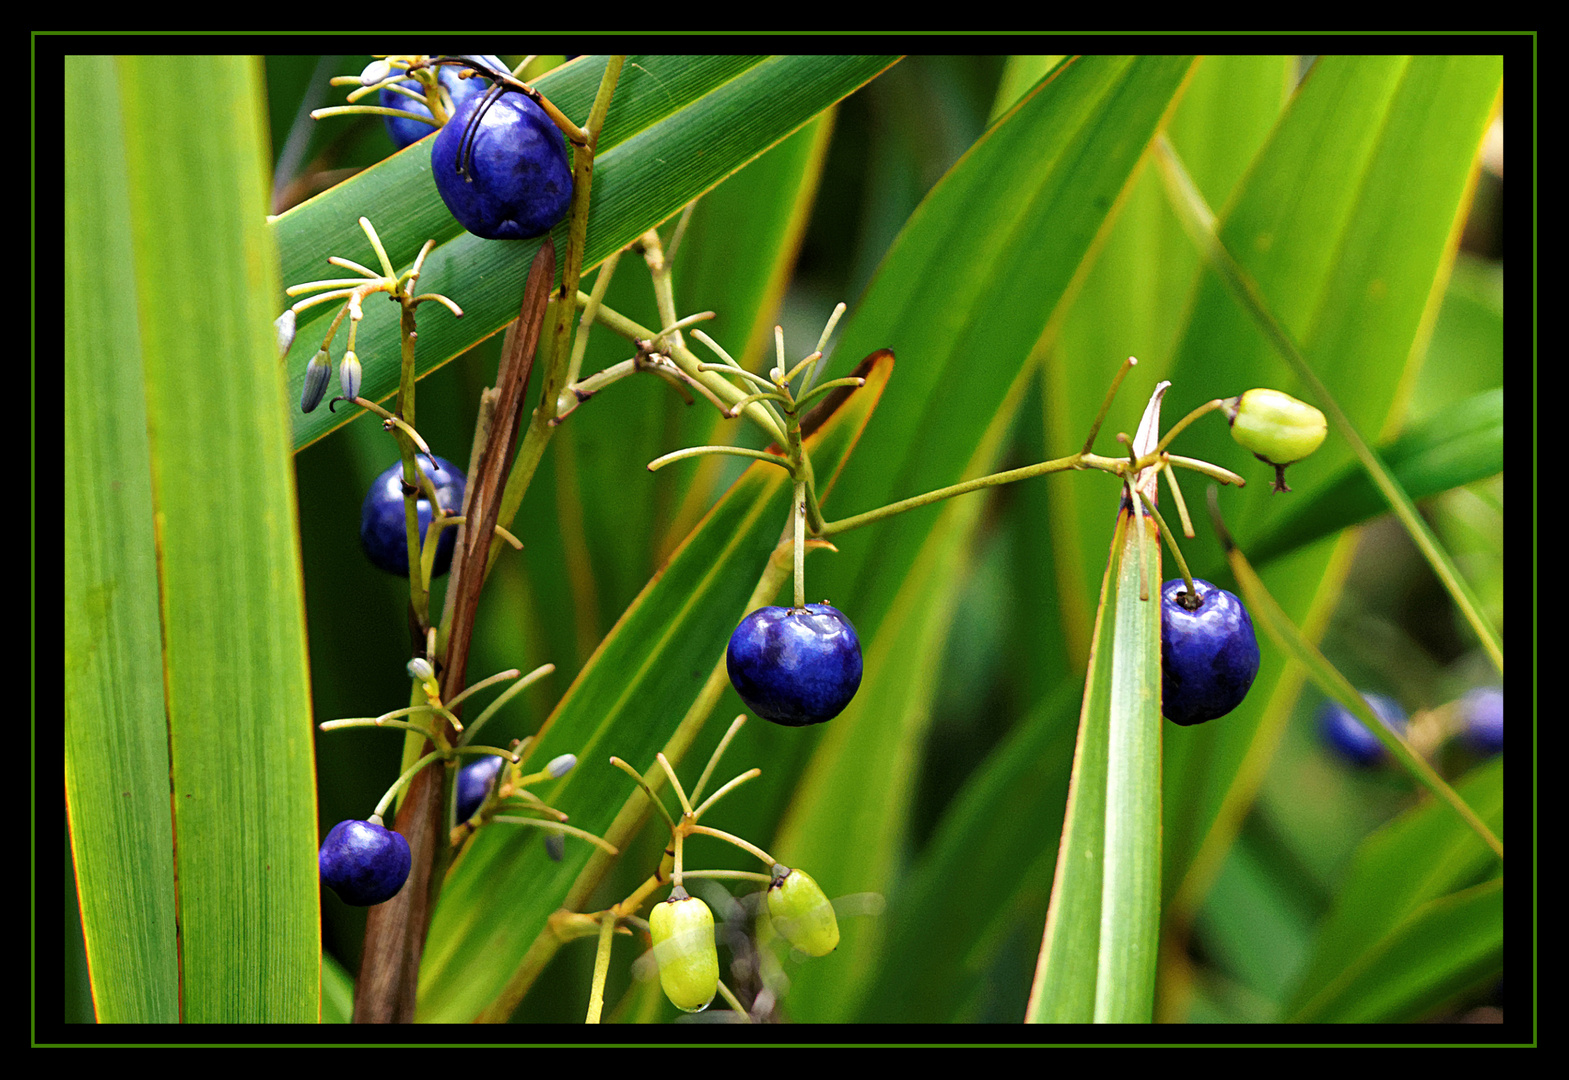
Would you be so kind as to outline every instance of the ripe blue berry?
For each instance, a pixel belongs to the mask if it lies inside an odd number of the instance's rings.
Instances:
[[[379,92],[379,101],[383,107],[401,110],[432,118],[432,124],[399,117],[382,117],[388,134],[397,149],[401,149],[435,132],[434,119],[430,109],[407,96],[384,86]],[[451,99],[453,113],[471,98],[481,96],[491,83],[478,75],[462,79],[460,67],[444,65],[438,68],[438,80]],[[504,70],[505,66],[496,56],[482,55],[474,58],[497,70]],[[423,94],[423,87],[416,79],[403,79],[400,85]]]
[[[467,821],[481,805],[501,771],[504,761],[500,756],[486,755],[460,769],[457,781],[457,800],[456,817],[459,822]]]
[[[1322,740],[1339,756],[1357,765],[1366,766],[1375,764],[1385,755],[1384,745],[1362,722],[1337,702],[1327,699],[1319,710],[1318,719]],[[1395,701],[1381,694],[1363,692],[1363,697],[1384,726],[1397,733],[1403,733],[1406,726],[1406,713]]]
[[[319,868],[322,881],[346,903],[357,906],[369,906],[382,903],[398,893],[407,880],[411,865],[411,853],[407,842],[402,835],[369,821],[351,819],[339,823],[330,830],[319,851]]]
[[[377,477],[363,503],[361,533],[362,546],[371,562],[390,573],[406,577],[409,569],[405,525],[405,514],[401,462],[397,462]],[[421,454],[417,460],[422,471],[431,478],[441,505],[451,514],[461,514],[466,481],[463,473],[444,459],[435,457],[440,472],[433,472],[428,459]],[[438,544],[432,573],[433,577],[442,575],[449,570],[458,528],[449,525],[443,531]],[[433,514],[429,501],[422,497],[417,504],[422,544]]]
[[[562,134],[540,107],[522,93],[506,93],[498,98],[474,97],[467,100],[438,134],[432,152],[432,171],[438,191],[455,219],[470,232],[485,239],[525,239],[543,235],[566,215],[573,189],[571,168]]]
[[[856,630],[842,613],[828,604],[808,604],[804,608],[764,607],[750,613],[733,633],[727,649],[727,669],[736,692],[754,712],[766,719],[787,726],[802,726],[827,721],[839,714],[852,699],[862,679],[862,655]]]
[[[1497,687],[1482,687],[1469,692],[1461,703],[1464,739],[1474,749],[1483,754],[1500,753],[1503,747],[1503,690]]]
[[[1193,580],[1198,605],[1191,608],[1184,579],[1167,580],[1162,587],[1162,715],[1183,726],[1202,723],[1229,713],[1244,699],[1257,673],[1261,658],[1250,616],[1237,596],[1202,579]]]

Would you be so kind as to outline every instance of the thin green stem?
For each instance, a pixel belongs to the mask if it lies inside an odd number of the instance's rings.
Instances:
[[[332,289],[332,292],[323,294],[302,302],[294,309],[301,310],[312,305],[334,299],[345,298],[365,283],[360,278],[341,278],[339,279],[323,279],[302,283],[288,287],[284,292],[289,296],[297,296],[320,289]],[[379,280],[379,276],[357,264],[351,264],[356,268]]]
[[[1225,399],[1214,399],[1194,409],[1168,430],[1155,448],[1155,452],[1159,453],[1165,451],[1179,433],[1201,416],[1225,407]]]
[[[692,326],[697,323],[711,320],[717,317],[714,311],[703,311],[682,318],[668,324],[656,334],[653,340],[657,343],[663,341],[673,334],[679,334],[681,330]]]
[[[647,467],[649,471],[655,471],[675,461],[707,454],[720,454],[753,458],[775,464],[791,472],[792,465],[789,459],[778,455],[742,447],[714,445],[710,446],[689,447],[663,455],[650,462]]]
[[[599,1024],[604,1000],[604,989],[607,981],[612,942],[617,921],[614,915],[607,911],[600,914],[600,926],[590,998],[586,1020],[586,1024]]]
[[[356,261],[332,254],[328,259],[329,264],[354,271],[366,279],[374,281],[379,281],[383,279],[383,274],[377,271],[372,270]],[[363,280],[353,282],[356,286],[365,284]],[[348,283],[353,279],[343,279],[344,283]]]
[[[845,303],[840,302],[836,306],[827,321],[814,351],[814,356],[820,360],[835,327],[848,308]],[[814,380],[821,369],[820,363],[814,363],[802,383],[801,390],[803,400],[810,394]]]
[[[573,387],[578,381],[591,327],[619,262],[622,252],[618,250],[607,257],[601,265],[592,291],[589,295],[589,302],[584,308],[580,319],[578,332],[575,338],[566,380],[568,387]]]
[[[527,818],[510,815],[498,815],[492,819],[496,823],[527,826],[550,832],[555,832],[580,838],[598,847],[609,855],[614,856],[621,854],[616,846],[588,831],[556,821],[533,818]]]
[[[1178,509],[1185,537],[1192,539],[1196,536],[1175,471],[1169,465],[1162,468],[1163,472],[1174,501]]]
[[[717,989],[735,1013],[739,1017],[745,1022],[751,1023],[753,1019],[742,1004],[722,978],[718,983]]]
[[[771,401],[783,403],[788,412],[794,412],[793,403],[790,397],[775,390],[749,394],[722,410],[726,418],[735,418],[747,406],[755,402]]]
[[[719,798],[741,784],[761,775],[761,769],[755,767],[733,778],[714,792],[709,798],[698,805],[694,811],[694,817],[700,818]]]
[[[827,381],[813,388],[797,398],[792,411],[799,414],[805,411],[807,405],[819,397],[841,387],[860,387],[865,385],[865,378],[857,376],[853,376]]]
[[[1195,594],[1193,579],[1186,562],[1167,525],[1150,496],[1140,490],[1138,493],[1147,513],[1154,518],[1160,535],[1176,562],[1190,594]]]
[[[656,760],[666,775],[672,786],[685,813],[690,815],[693,809],[690,801],[673,768],[663,753],[659,751],[656,755]]]
[[[1106,415],[1126,374],[1137,362],[1135,357],[1129,356],[1116,373],[1090,428],[1081,452],[1087,454],[1093,450],[1093,445]]]
[[[723,754],[746,720],[745,714],[740,714],[730,725],[711,755],[692,792],[692,799],[701,800],[703,791],[716,768]]]
[[[697,328],[693,328],[692,335],[723,359],[727,367],[758,381],[763,385],[771,387],[772,383],[762,377],[751,372],[743,367],[721,346],[704,332]]]
[[[770,884],[773,879],[771,874],[739,870],[709,869],[707,870],[686,870],[684,877],[689,878],[698,878],[722,880],[736,880],[752,882],[764,885]]]
[[[803,370],[821,360],[822,356],[820,351],[808,355],[782,376],[780,382],[783,386],[790,384]],[[802,390],[806,388],[803,383]]]
[[[376,816],[383,816],[390,805],[424,767],[443,757],[442,751],[433,751],[420,758],[400,775],[398,779],[384,795],[378,804],[374,812]]]
[[[387,718],[344,718],[325,722],[319,725],[319,730],[328,731],[359,727],[394,728],[416,732],[436,743],[436,735],[431,728],[407,721]],[[408,709],[399,712],[410,713],[415,710]]]
[[[1246,479],[1227,469],[1202,460],[1178,455],[1167,454],[1165,457],[1170,466],[1180,466],[1203,474],[1222,483],[1234,485],[1240,488],[1246,485]]]
[[[694,824],[689,827],[689,831],[693,834],[700,834],[723,840],[751,854],[759,859],[771,869],[776,861],[764,850],[739,837],[724,831],[707,826]]]
[[[805,574],[804,569],[805,547],[806,487],[804,479],[796,482],[792,508],[792,515],[794,526],[793,558],[794,564],[794,608],[800,609],[805,607]]]
[[[1151,592],[1149,579],[1146,546],[1146,534],[1145,517],[1139,500],[1143,497],[1143,493],[1139,488],[1133,475],[1130,475],[1125,482],[1126,488],[1130,496],[1131,508],[1135,521],[1138,544],[1139,597],[1141,601],[1148,601]]]
[[[744,378],[764,394],[776,394],[777,390],[773,383],[761,376],[742,368],[728,364],[700,363],[697,370],[704,372],[715,372]]]
[[[723,403],[722,410],[747,395],[717,373],[700,371],[702,361],[683,344],[672,346],[668,356],[691,380],[694,385],[700,385],[715,399]],[[598,313],[598,323],[635,343],[652,340],[656,333],[603,304]],[[743,415],[760,426],[768,437],[781,444],[786,441],[785,426],[781,418],[770,410],[767,402],[755,402],[744,407]],[[578,305],[585,305],[589,298],[579,291]]]
[[[650,801],[665,819],[672,833],[675,831],[675,821],[656,794],[640,773],[619,757],[612,756],[610,760],[611,764],[621,769],[634,779]]]
[[[824,524],[817,534],[828,536],[858,528],[962,494],[1058,472],[1089,467],[1120,474],[1126,470],[1126,459],[1110,459],[1082,453],[1077,453],[1064,458],[1055,459],[962,482],[883,506],[875,510]]]
[[[529,686],[546,675],[554,672],[556,665],[548,663],[538,667],[520,678],[494,699],[488,707],[470,724],[461,742],[466,743],[471,741],[480,728],[514,697]],[[455,707],[457,701],[479,687],[490,683],[501,676],[494,676],[465,690],[449,707]],[[515,670],[509,674],[517,675]]]
[[[396,281],[397,275],[382,243],[374,227],[367,217],[362,216],[357,220],[360,226],[367,236],[381,264],[385,278],[392,281]]]

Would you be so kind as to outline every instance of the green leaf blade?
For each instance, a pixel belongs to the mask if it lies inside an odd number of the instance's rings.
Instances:
[[[140,339],[117,330],[137,323],[137,296],[114,269],[130,262],[133,249],[124,224],[130,217],[118,84],[112,57],[70,57],[66,70],[84,89],[66,111],[65,213],[66,303],[75,330],[65,336],[65,375],[68,385],[93,386],[125,407],[94,417],[85,409],[66,410],[63,470],[68,529],[65,540],[65,648],[64,755],[67,810],[96,1015],[102,1022],[173,1022],[179,1020],[179,979],[172,836],[167,805],[168,752],[161,671],[156,557],[151,529],[116,529],[115,522],[153,519]]]
[[[76,242],[128,249],[137,286],[137,317],[117,322],[99,358],[140,355],[146,441],[141,458],[120,463],[132,476],[144,470],[149,480],[140,518],[79,522],[79,528],[124,527],[156,553],[158,606],[147,626],[161,629],[161,652],[150,671],[132,669],[129,656],[111,676],[149,696],[155,678],[163,708],[142,707],[125,717],[144,747],[164,740],[168,771],[156,783],[160,795],[147,817],[75,832],[84,911],[97,904],[100,890],[125,888],[92,871],[94,846],[138,844],[128,872],[160,894],[178,882],[178,996],[182,1020],[199,1022],[315,1021],[320,1008],[314,783],[291,457],[270,315],[273,251],[260,219],[265,200],[260,159],[259,72],[252,58],[131,57],[112,62],[125,138],[126,215],[96,219],[103,233]],[[118,718],[72,711],[72,740],[93,740],[96,726]],[[201,101],[168,98],[167,86],[194,76],[205,86]],[[167,962],[154,967],[150,995],[169,995]],[[156,852],[142,831],[169,827],[168,851]],[[93,385],[105,359],[88,357],[83,385]],[[125,790],[118,779],[102,794],[73,792],[90,802]],[[212,107],[235,121],[211,130]],[[113,473],[83,479],[112,486]],[[116,949],[122,932],[97,950]]]
[[[1127,512],[1119,516],[1084,696],[1070,797],[1054,887],[1026,1021],[1040,1023],[1148,1023],[1153,1015],[1155,965],[1159,948],[1161,800],[1160,796],[1161,692],[1159,542],[1150,527],[1142,538]],[[1151,578],[1157,584],[1141,599],[1141,589]]]

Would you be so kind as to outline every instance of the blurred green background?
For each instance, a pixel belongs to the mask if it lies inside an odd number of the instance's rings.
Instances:
[[[1036,729],[1038,801],[1062,807],[1088,636],[1116,494],[1105,477],[1056,476],[984,494],[941,648],[933,654],[930,722],[913,747],[914,789],[895,877],[914,893],[948,892],[943,925],[890,925],[887,948],[951,956],[951,985],[930,985],[930,968],[885,963],[845,1020],[1018,1022],[1035,965],[1056,843],[1048,839],[1012,889],[989,888],[970,906],[963,877],[931,881],[932,866],[949,866],[941,827],[1027,727]],[[558,432],[517,522],[527,550],[501,562],[482,603],[470,676],[553,661],[558,669],[492,722],[492,742],[532,733],[669,552],[740,467],[642,469],[659,452],[702,440],[713,414],[683,406],[661,381],[633,379],[613,386]],[[1280,1019],[1364,838],[1418,801],[1412,780],[1391,770],[1348,770],[1315,739],[1316,690],[1262,679],[1240,714],[1282,717],[1253,800],[1169,927],[1161,962],[1158,1020],[1240,1023]],[[910,56],[840,104],[828,129],[809,134],[822,163],[795,237],[800,246],[772,312],[724,312],[707,330],[754,368],[765,339],[731,336],[778,320],[791,353],[804,354],[836,301],[855,307],[912,211],[1020,91],[1007,83],[1027,66],[996,56]],[[360,418],[296,455],[315,720],[378,713],[407,698],[406,587],[365,563],[356,540],[361,497],[396,451],[379,426]],[[1330,562],[1345,580],[1311,610],[1324,652],[1359,687],[1391,694],[1417,714],[1498,678],[1400,527],[1385,514],[1368,523]],[[1497,152],[1481,168],[1453,274],[1385,429],[1362,432],[1381,442],[1503,381],[1501,119]],[[268,57],[266,70],[275,163],[275,213],[311,189],[385,157],[391,148],[378,120],[299,121],[307,108],[340,100],[323,75],[357,72],[369,57]],[[1504,622],[1502,473],[1423,499],[1420,507],[1499,626]],[[760,764],[765,777],[729,796],[709,823],[738,831],[777,824],[816,738],[751,721],[727,753],[720,778]],[[1161,340],[1126,342],[1078,382],[1095,401],[1123,354],[1140,355],[1096,449],[1133,424],[1197,297],[1195,255],[1144,249],[1126,263],[1137,274],[1180,273]],[[385,732],[348,731],[316,736],[320,828],[368,813],[397,772],[402,742]],[[492,380],[500,338],[491,338],[419,383],[419,428],[439,455],[465,459],[479,392]],[[1026,381],[996,459],[1004,468],[1076,447],[1089,416],[1058,420],[1050,376]],[[675,277],[684,312],[703,307],[708,274],[745,273],[747,240],[709,229],[707,202],[698,204]],[[522,1022],[580,1022],[594,956],[589,944],[565,947],[515,1015]],[[357,968],[365,915],[326,893],[322,903],[324,950],[351,975]],[[606,1013],[623,1000],[627,1018],[673,1017],[669,1005],[632,981],[629,948],[617,946]],[[1205,419],[1175,449],[1225,464],[1262,488],[1268,477]],[[645,271],[625,258],[606,302],[652,326],[657,324]],[[1183,544],[1194,573],[1231,586],[1193,484],[1186,487],[1199,537]],[[1098,484],[1106,514],[1081,526],[1081,552],[1069,545],[1055,499],[1070,484],[1081,494]],[[648,873],[663,838],[650,829],[597,899],[609,903]],[[833,554],[808,560],[809,598],[855,596],[873,584],[835,577]],[[79,931],[67,944],[67,1019],[91,1020]],[[1247,385],[1197,386],[1193,371],[1167,395],[1167,424],[1209,398],[1242,392]],[[1485,1016],[1503,1000],[1490,977],[1425,1016]],[[680,773],[690,781],[736,708],[729,694]],[[895,384],[922,360],[919,325],[896,342]],[[596,331],[584,371],[626,358],[625,343]],[[1297,466],[1291,477],[1304,501],[1331,479],[1329,464]],[[844,537],[845,558],[876,563],[877,528]],[[1206,139],[1255,146],[1270,133],[1268,116],[1247,131],[1208,130]],[[1277,79],[1283,104],[1306,61],[1284,60],[1257,80]],[[1166,727],[1168,749],[1205,754],[1204,735]],[[1460,750],[1443,749],[1440,770],[1456,778],[1476,764]],[[1149,169],[1124,211],[1138,214],[1157,188]],[[698,861],[753,869],[715,844]],[[1190,836],[1168,819],[1168,867]],[[877,469],[872,438],[847,469]],[[618,499],[616,485],[642,485],[639,498]],[[830,518],[868,508],[832,502]],[[1076,332],[1070,325],[1057,347],[1067,357]],[[834,355],[836,375],[860,358]],[[932,268],[960,279],[965,265]],[[788,991],[776,1015],[793,1015]],[[1201,64],[1190,99],[1210,70]]]

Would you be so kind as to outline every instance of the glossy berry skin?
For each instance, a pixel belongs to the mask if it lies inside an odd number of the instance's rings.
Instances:
[[[679,886],[673,889],[669,899],[655,905],[649,916],[650,931],[662,987],[670,1001],[684,1012],[697,1012],[707,1008],[716,994],[718,982],[718,964],[712,912],[703,900],[690,896]]]
[[[827,721],[839,714],[852,699],[862,679],[862,655],[856,630],[842,613],[828,604],[809,604],[800,609],[771,606],[758,609],[747,616],[735,630],[727,647],[727,668],[734,688],[749,708],[765,719],[787,726],[803,726]]]
[[[454,113],[470,98],[481,96],[490,85],[489,80],[476,76],[461,78],[461,68],[445,65],[438,67],[438,81],[446,90],[452,102]],[[389,136],[397,149],[409,146],[437,130],[433,124],[399,117],[385,116],[383,120]],[[385,86],[379,92],[379,105],[433,118],[430,109],[414,100]],[[506,67],[496,56],[483,55],[476,57],[497,70]],[[414,78],[402,80],[402,85],[413,91],[423,93],[422,85]]]
[[[407,842],[402,835],[369,821],[351,819],[339,823],[330,830],[319,851],[320,879],[346,903],[357,906],[369,906],[382,903],[398,893],[408,878],[411,865],[411,853]]]
[[[409,568],[405,524],[402,461],[395,463],[376,478],[362,505],[361,542],[366,555],[373,564],[392,574],[407,577]],[[466,481],[462,472],[440,457],[435,458],[440,472],[433,472],[428,459],[420,454],[416,459],[423,472],[430,477],[443,508],[454,514],[461,513]],[[431,576],[437,577],[448,572],[456,540],[457,526],[447,526],[441,534]],[[417,508],[422,544],[433,515],[429,501],[423,497],[418,500]]]
[[[572,173],[563,136],[541,108],[524,95],[510,92],[491,102],[472,133],[469,124],[484,99],[475,96],[464,103],[439,133],[432,150],[432,170],[438,192],[456,220],[474,235],[487,239],[525,239],[543,235],[567,214],[573,190]]]
[[[501,757],[488,754],[461,768],[456,782],[457,794],[456,818],[460,823],[470,819],[489,793],[505,762]]]
[[[775,929],[796,948],[811,956],[821,957],[836,949],[840,941],[840,933],[832,904],[815,880],[803,871],[776,866],[766,897],[766,904]]]
[[[1462,701],[1463,735],[1467,744],[1480,753],[1491,754],[1501,752],[1503,748],[1503,690],[1497,687],[1483,687],[1470,691]]]
[[[1228,410],[1234,439],[1261,459],[1272,464],[1286,465],[1309,456],[1323,443],[1327,435],[1327,422],[1323,413],[1314,407],[1281,392],[1269,389],[1252,389],[1240,396],[1235,407]]]
[[[1195,725],[1227,714],[1243,701],[1257,674],[1260,655],[1251,618],[1237,596],[1202,579],[1194,579],[1194,588],[1202,604],[1192,611],[1181,602],[1187,586],[1183,578],[1165,582],[1162,588],[1162,714],[1179,725]]]
[[[1337,702],[1327,699],[1319,709],[1318,720],[1321,738],[1330,749],[1345,760],[1360,766],[1370,766],[1379,762],[1385,755],[1384,745],[1362,722]],[[1363,692],[1363,696],[1374,713],[1385,726],[1396,733],[1404,733],[1407,719],[1405,711],[1392,699],[1377,693]]]

